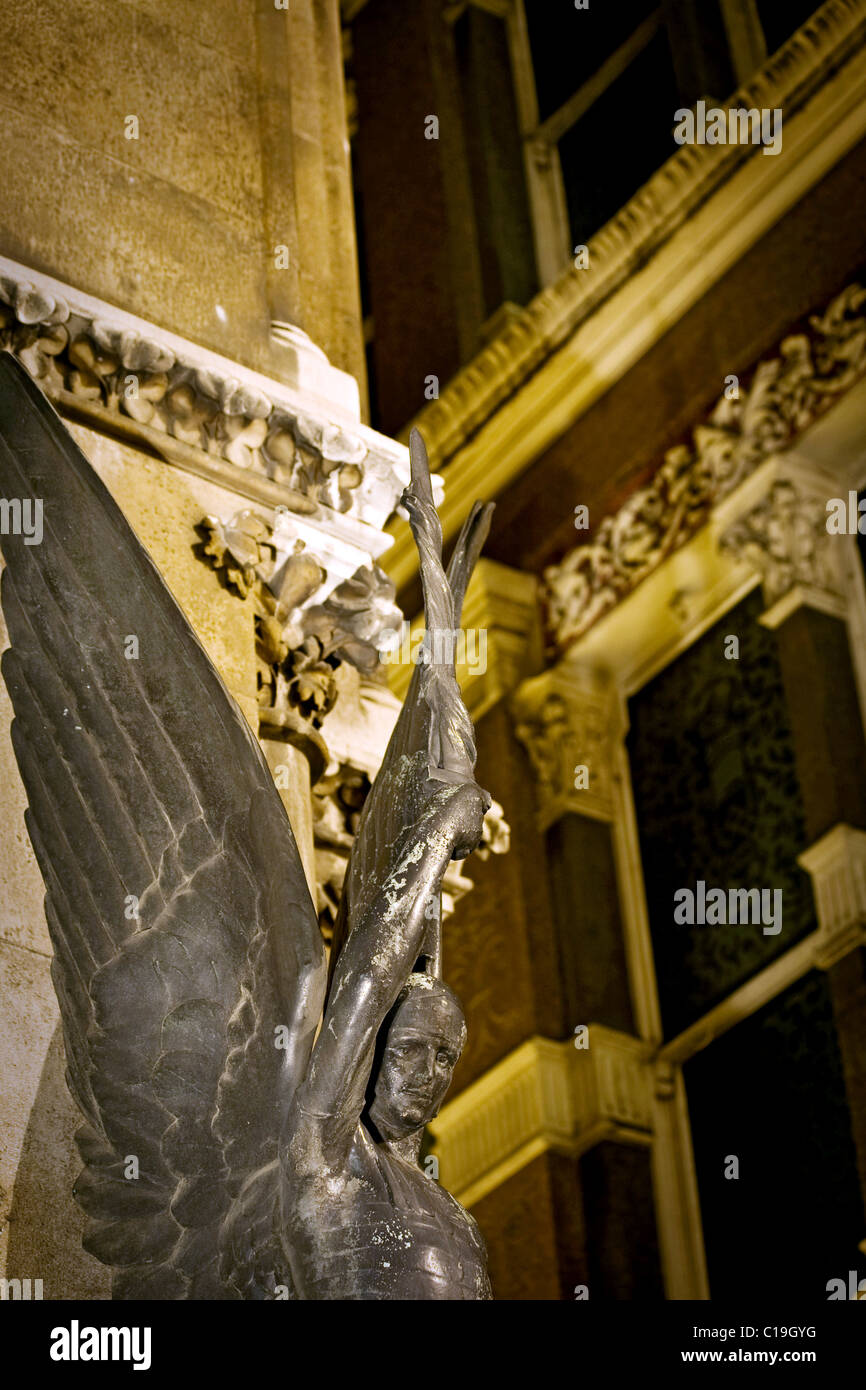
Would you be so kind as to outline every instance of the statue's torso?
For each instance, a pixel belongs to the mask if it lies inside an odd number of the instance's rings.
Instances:
[[[474,1300],[491,1298],[487,1276],[484,1245],[474,1220],[452,1197],[416,1167],[375,1144],[360,1124],[345,1174],[325,1179],[319,1175],[299,1178],[289,1186],[294,1234],[293,1278],[298,1293],[303,1299],[416,1300]]]

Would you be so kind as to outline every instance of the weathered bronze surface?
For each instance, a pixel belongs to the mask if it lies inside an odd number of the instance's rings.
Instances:
[[[2,601],[12,643],[1,665],[16,713],[11,735],[29,802],[27,825],[43,876],[71,1090],[85,1118],[77,1138],[85,1166],[74,1193],[90,1217],[84,1247],[113,1269],[115,1298],[473,1299],[490,1297],[483,1243],[473,1219],[417,1165],[423,1125],[438,1112],[466,1034],[460,1004],[441,980],[440,887],[447,865],[478,845],[489,798],[474,782],[474,735],[454,675],[454,639],[465,589],[489,523],[489,509],[475,504],[446,575],[423,442],[412,435],[412,486],[403,494],[421,557],[429,642],[362,817],[336,926],[330,971],[291,827],[256,739],[146,552],[55,412],[16,361],[6,353],[0,360],[0,488],[5,498],[41,503],[43,535],[5,534]]]

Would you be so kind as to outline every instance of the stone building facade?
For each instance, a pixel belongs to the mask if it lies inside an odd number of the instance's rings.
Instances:
[[[620,29],[582,9],[516,0],[298,0],[179,6],[167,0],[64,0],[50,9],[11,0],[0,19],[8,56],[0,213],[0,335],[50,396],[150,551],[261,740],[292,821],[327,936],[356,819],[412,673],[408,659],[379,660],[388,630],[421,607],[413,545],[394,508],[408,476],[407,429],[419,425],[438,473],[446,542],[476,496],[498,502],[489,544],[467,595],[463,688],[478,732],[478,777],[501,805],[481,852],[446,881],[445,974],[466,1005],[470,1042],[431,1137],[442,1180],[474,1213],[488,1242],[495,1295],[502,1298],[703,1298],[742,1291],[742,1241],[754,1287],[792,1267],[810,1297],[855,1265],[866,1230],[866,902],[864,760],[866,596],[858,537],[828,532],[825,503],[866,486],[866,65],[864,0],[776,6],[757,0],[626,5]],[[23,790],[4,734],[5,836],[0,846],[3,1081],[0,1115],[0,1257],[8,1277],[43,1278],[46,1297],[105,1297],[108,1273],[83,1252],[71,1188],[78,1169],[37,871],[23,824]],[[782,889],[785,910],[778,934],[730,923],[671,928],[672,892],[704,886]],[[783,112],[782,150],[769,158],[758,144],[673,144],[674,110],[698,104]]]

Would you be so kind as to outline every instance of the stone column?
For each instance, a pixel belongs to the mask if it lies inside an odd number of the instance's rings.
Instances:
[[[366,380],[348,143],[338,0],[294,0],[279,8],[272,0],[256,0],[259,117],[261,138],[267,289],[275,354],[296,349],[296,329],[302,329],[332,360],[356,379],[364,397]],[[289,254],[281,259],[274,253],[282,245]]]
[[[368,0],[351,26],[356,62],[359,122],[357,147],[371,297],[375,307],[373,357],[377,372],[381,428],[395,433],[424,406],[426,378],[436,376],[441,387],[479,347],[479,331],[487,316],[474,218],[474,202],[452,30],[444,16],[441,0]],[[412,257],[403,253],[411,243]]]
[[[606,1044],[592,1065],[605,1071],[604,1055],[613,1045],[620,1060],[620,1083],[646,1099],[641,1115],[610,1130],[578,1120],[578,1127],[598,1145],[580,1161],[587,1193],[600,1182],[607,1194],[615,1192],[624,1227],[622,1246],[606,1277],[618,1297],[661,1296],[661,1270],[652,1211],[652,1164],[658,1141],[650,1142],[653,1125],[651,1077],[647,1061],[658,1033],[658,1011],[624,741],[628,717],[616,687],[594,673],[562,662],[520,687],[512,701],[518,735],[527,747],[535,770],[539,825],[544,827],[563,983],[578,1057],[583,1042],[598,1050],[600,1037]],[[587,1254],[590,1269],[606,1269],[611,1257],[588,1211]]]
[[[634,1023],[618,902],[617,874],[613,831],[615,758],[617,731],[615,694],[607,686],[561,664],[520,685],[512,700],[515,733],[527,750],[534,771],[537,825],[545,839],[563,991],[571,1028],[590,1021],[632,1032]]]

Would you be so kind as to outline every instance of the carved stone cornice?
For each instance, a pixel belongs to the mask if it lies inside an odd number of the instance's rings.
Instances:
[[[760,620],[766,627],[775,628],[798,607],[804,604],[841,617],[845,612],[844,584],[838,540],[827,532],[827,502],[837,490],[833,479],[810,465],[801,466],[795,456],[783,456],[761,465],[731,501],[719,508],[713,521],[721,527],[720,549],[748,563],[761,574],[766,610]],[[736,519],[725,524],[725,514],[736,509]]]
[[[307,370],[299,374],[299,387],[287,386],[15,262],[0,257],[0,345],[14,352],[60,410],[78,415],[105,432],[117,433],[179,466],[249,497],[352,533],[370,556],[378,556],[392,543],[382,530],[410,477],[407,449],[359,423],[356,383],[330,365],[322,352],[297,329],[291,331],[296,346],[303,340]]]
[[[537,1036],[527,1040],[446,1105],[431,1125],[443,1182],[465,1207],[473,1204],[547,1149],[575,1156],[608,1139],[648,1143],[652,1128],[652,1069],[648,1064],[649,1044],[597,1024],[588,1025],[588,1048],[575,1048],[574,1041],[556,1042]]]
[[[446,539],[457,527],[469,499],[494,497],[636,360],[635,337],[645,351],[743,254],[861,137],[862,73],[860,61],[866,24],[866,0],[829,0],[765,64],[759,73],[730,99],[729,105],[785,110],[785,159],[760,158],[757,146],[685,144],[589,242],[591,271],[569,268],[457,374],[413,422],[423,431],[432,465],[447,470],[448,493],[442,519]],[[597,333],[545,384],[545,376],[562,349],[610,305],[604,353]],[[400,588],[410,580],[415,568],[408,528],[400,527],[387,567]],[[627,290],[670,244],[672,258],[632,301]],[[726,185],[749,168],[749,196],[728,198]],[[795,190],[786,179],[792,160],[800,162],[802,179]],[[695,227],[687,248],[673,249],[677,233]],[[592,381],[581,375],[573,358],[590,361]],[[715,214],[701,221],[710,204],[718,204]],[[851,116],[858,131],[847,128]],[[843,71],[857,64],[856,74]]]
[[[866,290],[855,282],[835,298],[821,315],[811,318],[808,331],[783,340],[778,355],[761,362],[735,400],[722,395],[705,423],[695,428],[690,443],[669,450],[650,484],[633,495],[615,515],[605,518],[592,538],[572,550],[560,564],[547,568],[542,598],[546,605],[551,649],[562,652],[641,583],[701,527],[721,501],[735,491],[767,458],[785,449],[866,372]],[[784,508],[784,490],[776,495],[775,508]],[[762,525],[762,517],[755,515],[755,527]],[[768,513],[766,523],[776,526]]]
[[[543,830],[568,811],[610,821],[614,815],[613,784],[616,741],[621,734],[620,703],[613,689],[561,663],[520,685],[510,701],[515,733],[527,750],[535,772],[539,827]]]
[[[798,856],[798,862],[809,874],[812,880],[819,925],[814,948],[815,963],[819,968],[828,969],[852,950],[866,946],[866,832],[843,823],[835,826],[812,846]]]

